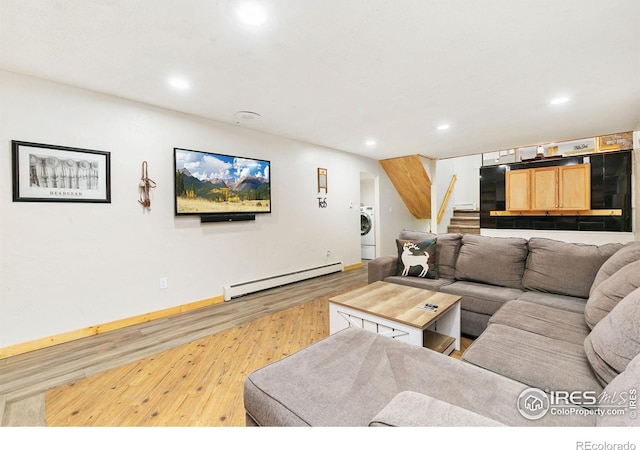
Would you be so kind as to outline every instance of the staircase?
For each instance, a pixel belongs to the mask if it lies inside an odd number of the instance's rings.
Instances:
[[[454,209],[454,214],[447,229],[448,233],[475,234],[480,235],[480,215],[479,210],[470,210]]]

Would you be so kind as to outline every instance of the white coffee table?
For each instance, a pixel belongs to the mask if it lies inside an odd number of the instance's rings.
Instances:
[[[350,326],[354,326],[420,346],[425,344],[425,330],[453,338],[447,342],[441,350],[448,355],[455,349],[460,351],[460,296],[411,287],[383,281],[379,281],[329,299],[330,317],[330,333],[333,334]],[[426,304],[438,305],[434,312],[423,309]]]

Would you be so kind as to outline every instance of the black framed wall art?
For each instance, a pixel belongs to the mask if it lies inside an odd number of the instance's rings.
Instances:
[[[110,152],[28,142],[13,140],[12,145],[13,201],[38,202],[73,202],[106,203],[111,203],[110,186]]]

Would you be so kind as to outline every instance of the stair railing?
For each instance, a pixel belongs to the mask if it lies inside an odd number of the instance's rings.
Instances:
[[[441,221],[443,216],[446,210],[447,205],[455,184],[457,180],[457,176],[458,175],[454,174],[451,180],[448,188],[445,194],[445,195],[444,199],[437,216],[437,223],[438,225]]]

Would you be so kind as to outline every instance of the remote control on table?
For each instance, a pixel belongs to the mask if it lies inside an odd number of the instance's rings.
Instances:
[[[433,304],[427,304],[423,305],[417,306],[421,309],[429,311],[434,312],[437,310],[438,306]]]

